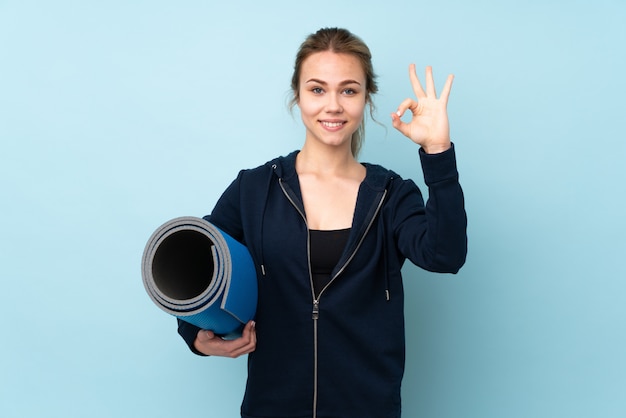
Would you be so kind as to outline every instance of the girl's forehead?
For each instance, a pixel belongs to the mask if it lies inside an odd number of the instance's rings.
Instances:
[[[365,79],[365,72],[358,58],[353,55],[342,53],[337,53],[330,51],[324,51],[312,54],[303,61],[301,69],[301,81],[306,82],[311,78],[319,79],[327,82],[336,81],[354,80],[362,84]]]

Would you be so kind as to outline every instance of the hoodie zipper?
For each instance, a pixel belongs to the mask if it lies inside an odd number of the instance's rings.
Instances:
[[[282,190],[286,197],[298,212],[302,218],[307,228],[307,254],[309,277],[313,300],[312,317],[313,322],[314,358],[313,382],[314,386],[313,399],[313,411],[312,418],[317,418],[318,380],[318,332],[319,304],[321,296],[330,285],[345,269],[357,253],[361,246],[380,210],[387,194],[387,189],[385,189],[379,201],[375,211],[368,224],[357,245],[343,265],[325,286],[321,290],[316,299],[315,295],[311,270],[310,239],[310,232],[307,221],[306,216],[293,199],[289,193],[285,188],[283,184],[282,178],[279,178],[279,183]]]
[[[296,203],[288,191],[285,189],[282,178],[279,177],[279,184],[284,194],[303,219],[307,229],[307,258],[310,286],[312,293],[313,304],[312,315],[313,324],[314,354],[313,385],[313,407],[312,418],[317,418],[318,374],[318,355],[317,351],[318,347],[317,337],[318,337],[317,327],[319,315],[319,296],[316,300],[314,290],[311,270],[310,251],[310,232],[305,214]]]

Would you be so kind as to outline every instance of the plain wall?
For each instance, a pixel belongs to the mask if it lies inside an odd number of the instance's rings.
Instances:
[[[407,340],[407,366],[403,388],[404,416],[437,418],[626,417],[626,289],[624,204],[626,171],[623,124],[626,64],[626,4],[622,1],[477,1],[313,2],[27,1],[0,0],[0,295],[0,416],[8,418],[45,417],[237,417],[245,381],[246,359],[199,358],[191,354],[176,333],[176,321],[152,304],[141,283],[140,263],[144,245],[156,227],[175,216],[205,216],[240,168],[252,167],[301,147],[304,134],[297,112],[290,116],[286,106],[294,55],[303,37],[323,26],[345,26],[369,43],[379,78],[376,119],[385,127],[370,121],[362,160],[379,163],[423,184],[416,146],[391,128],[389,115],[405,97],[412,96],[407,67],[433,65],[439,90],[449,72],[456,76],[448,108],[469,219],[469,261],[457,276],[429,274],[409,264],[405,267]]]

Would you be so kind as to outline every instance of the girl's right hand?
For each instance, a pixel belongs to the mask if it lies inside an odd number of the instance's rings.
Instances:
[[[206,355],[236,358],[242,355],[252,353],[256,347],[256,334],[254,321],[249,321],[244,328],[241,337],[231,340],[225,340],[217,336],[211,330],[200,330],[194,342],[194,347],[200,352]]]

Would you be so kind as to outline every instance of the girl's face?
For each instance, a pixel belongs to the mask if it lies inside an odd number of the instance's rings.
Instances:
[[[301,67],[298,104],[303,122],[306,128],[306,141],[314,141],[330,146],[350,148],[352,134],[358,129],[363,119],[366,102],[366,83],[365,74],[358,59],[351,55],[325,51],[312,54],[304,60]]]

